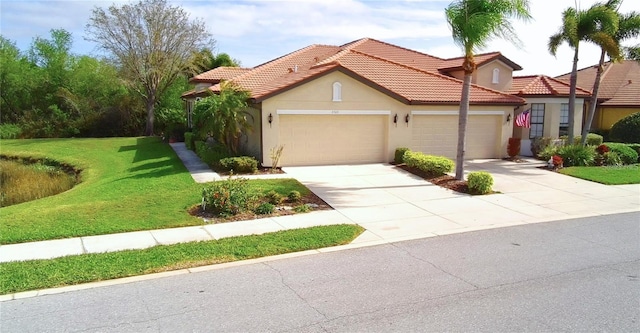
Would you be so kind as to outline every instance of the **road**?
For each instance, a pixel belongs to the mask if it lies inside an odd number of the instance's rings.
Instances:
[[[580,331],[640,332],[640,212],[636,212],[481,231],[238,266],[202,272],[0,303],[0,332],[7,332],[368,332],[451,331],[455,332]]]

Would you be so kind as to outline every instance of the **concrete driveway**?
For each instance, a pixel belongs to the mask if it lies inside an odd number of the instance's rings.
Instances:
[[[640,185],[608,186],[577,179],[537,168],[544,163],[533,160],[522,163],[498,160],[473,160],[467,162],[466,171],[487,170],[495,177],[494,190],[502,193],[482,196],[471,196],[447,190],[388,164],[344,165],[330,166],[286,167],[284,172],[300,181],[345,217],[368,230],[355,242],[374,241],[394,241],[521,224],[640,210]]]

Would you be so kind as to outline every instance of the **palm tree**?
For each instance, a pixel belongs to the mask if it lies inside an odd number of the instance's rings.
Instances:
[[[489,41],[496,37],[503,38],[515,42],[519,42],[509,19],[514,17],[520,19],[526,20],[530,19],[528,0],[460,0],[452,3],[445,10],[447,20],[451,28],[454,42],[462,47],[464,51],[463,69],[465,74],[462,88],[458,127],[458,137],[456,161],[456,179],[462,180],[464,171],[463,165],[464,160],[467,120],[468,116],[471,78],[476,68],[476,64],[474,60],[474,52],[486,46]]]
[[[618,16],[618,30],[614,33],[610,35],[612,39],[618,46],[616,54],[608,53],[611,61],[613,62],[623,59],[623,54],[619,47],[622,40],[638,36],[640,33],[640,14],[633,12],[626,14],[621,14],[617,12],[622,0],[610,0],[604,5],[614,11]],[[591,127],[595,112],[601,80],[605,58],[606,51],[604,47],[601,47],[601,54],[597,70],[590,101],[587,120],[582,131],[581,145],[586,146],[587,135]],[[602,42],[609,42],[606,37]]]
[[[558,48],[563,42],[567,42],[569,46],[574,49],[574,55],[570,83],[568,126],[568,143],[572,145],[574,137],[575,108],[578,55],[579,55],[579,45],[580,41],[590,41],[595,42],[610,54],[617,54],[620,52],[617,45],[611,36],[618,28],[618,18],[616,12],[601,4],[597,4],[586,10],[580,10],[573,8],[567,8],[563,13],[563,23],[559,32],[551,36],[549,40],[548,47],[551,54],[555,56]]]
[[[198,125],[199,134],[210,133],[214,139],[227,148],[227,150],[234,154],[238,153],[240,138],[243,132],[252,128],[247,120],[248,113],[244,110],[248,107],[247,101],[250,97],[250,93],[242,89],[230,81],[222,81],[221,86],[220,93],[204,98],[196,103],[194,111],[194,117],[195,121]]]

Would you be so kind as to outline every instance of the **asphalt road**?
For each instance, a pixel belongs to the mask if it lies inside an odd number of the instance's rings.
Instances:
[[[459,332],[572,331],[640,332],[640,212],[481,231],[246,265],[198,273],[0,303],[0,332],[312,332],[431,332],[440,331]]]

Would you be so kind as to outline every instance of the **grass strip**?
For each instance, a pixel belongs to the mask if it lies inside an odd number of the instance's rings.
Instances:
[[[636,184],[640,184],[640,164],[634,164],[636,165],[618,166],[592,167],[572,167],[564,168],[559,170],[560,173],[574,177],[609,185]]]
[[[275,255],[339,245],[348,244],[365,230],[361,226],[344,224],[288,230],[258,235],[233,237],[219,240],[160,246],[142,250],[132,250],[109,253],[77,255],[47,260],[39,260],[4,263],[0,264],[0,295],[24,291],[65,286],[187,268]]]

